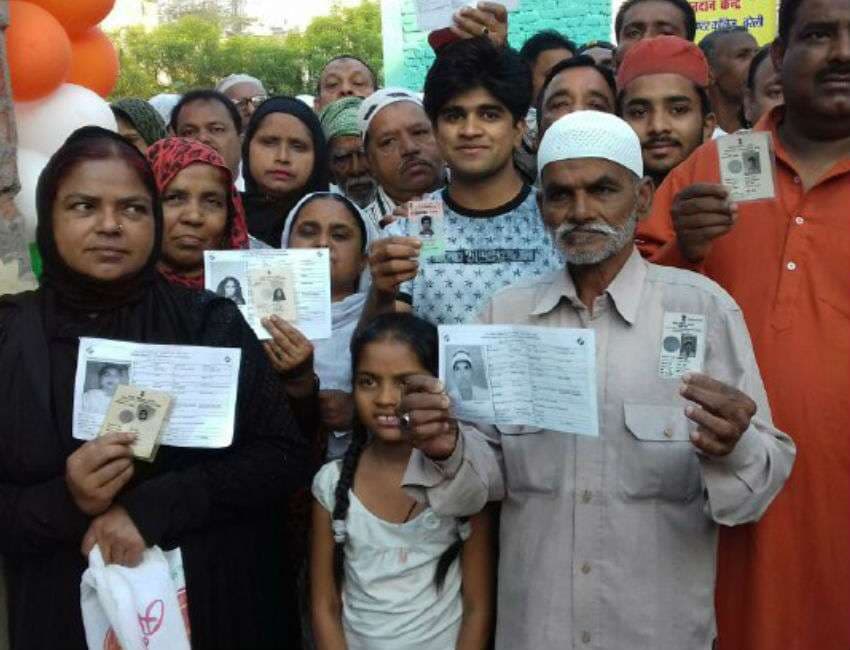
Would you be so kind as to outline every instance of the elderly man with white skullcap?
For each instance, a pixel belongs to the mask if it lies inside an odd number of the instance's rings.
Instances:
[[[589,328],[595,331],[599,437],[520,426],[495,426],[454,421],[443,385],[431,377],[410,377],[398,412],[415,447],[403,484],[441,515],[471,515],[490,501],[502,501],[496,649],[639,648],[710,650],[715,640],[714,592],[718,527],[744,524],[759,519],[789,476],[796,450],[790,438],[775,428],[740,308],[718,285],[698,274],[646,263],[633,245],[636,222],[649,214],[653,193],[652,182],[644,178],[640,142],[630,126],[611,114],[583,110],[561,118],[548,129],[539,148],[539,209],[567,259],[566,267],[534,281],[497,292],[478,317],[483,324],[508,323],[557,328]]]

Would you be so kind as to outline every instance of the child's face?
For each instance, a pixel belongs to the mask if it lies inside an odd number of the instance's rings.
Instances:
[[[391,442],[403,440],[396,409],[401,400],[403,382],[408,376],[416,374],[431,374],[422,365],[413,351],[407,344],[395,341],[378,341],[365,346],[360,354],[354,379],[354,397],[357,414],[363,425],[376,436],[384,441]]]
[[[361,231],[356,219],[341,203],[332,199],[316,199],[307,204],[299,213],[289,239],[289,248],[329,248],[332,287],[337,293],[341,288],[351,293],[355,290],[366,261],[363,251],[363,243]]]

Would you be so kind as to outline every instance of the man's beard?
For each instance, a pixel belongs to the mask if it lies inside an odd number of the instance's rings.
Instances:
[[[619,228],[597,221],[580,225],[568,222],[562,223],[555,231],[554,235],[556,243],[564,252],[569,264],[584,266],[598,264],[612,257],[621,251],[633,237],[635,233],[638,219],[636,212],[632,212],[626,222]],[[567,237],[574,232],[593,232],[605,235],[607,239],[606,244],[600,249],[589,251],[570,251],[570,247],[567,243]]]
[[[349,179],[342,186],[343,193],[361,208],[367,207],[375,198],[377,187],[373,180],[370,176],[362,176]],[[354,193],[351,192],[351,187],[356,184],[365,184],[366,180],[372,183],[368,190],[362,187],[358,187]]]

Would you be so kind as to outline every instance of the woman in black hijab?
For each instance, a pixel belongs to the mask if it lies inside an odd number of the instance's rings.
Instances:
[[[305,104],[294,97],[271,97],[256,109],[246,129],[243,144],[243,175],[246,191],[243,195],[243,202],[246,212],[249,234],[275,248],[281,248],[281,236],[287,215],[303,196],[309,193],[328,190],[327,169],[327,146],[317,115]]]
[[[92,126],[76,131],[48,163],[37,186],[37,240],[45,268],[40,290],[0,299],[0,537],[0,550],[6,558],[13,649],[86,648],[80,608],[80,577],[87,564],[83,553],[97,542],[106,561],[133,566],[146,546],[182,549],[193,648],[297,648],[299,635],[292,574],[282,549],[288,536],[282,513],[287,498],[307,484],[312,473],[308,444],[292,417],[279,376],[270,367],[261,346],[232,301],[168,284],[156,271],[163,226],[154,177],[144,157],[121,136]],[[153,464],[133,463],[127,434],[111,434],[83,444],[72,438],[73,391],[79,339],[82,335],[138,342],[240,348],[242,352],[233,442],[225,449],[161,447]]]

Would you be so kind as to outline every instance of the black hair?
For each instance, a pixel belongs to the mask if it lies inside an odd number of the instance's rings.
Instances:
[[[359,231],[361,235],[361,252],[365,254],[368,235],[365,222],[364,217],[360,211],[349,198],[336,192],[331,192],[315,192],[298,206],[298,211],[291,216],[292,221],[291,229],[288,234],[291,238],[298,217],[306,206],[318,200],[331,200],[341,204],[351,213],[358,225]],[[288,240],[284,247],[288,248]]]
[[[485,89],[509,110],[516,122],[525,118],[531,103],[532,87],[532,77],[529,65],[516,51],[508,47],[496,47],[486,36],[456,41],[442,48],[426,76],[424,87],[424,108],[432,122],[436,123],[440,110],[451,100],[461,94],[479,87]]]
[[[352,368],[352,377],[356,377],[360,358],[366,346],[373,343],[385,341],[399,342],[408,346],[424,368],[434,376],[438,376],[438,343],[437,328],[432,324],[410,313],[387,313],[378,316],[354,334],[350,347]],[[360,457],[368,441],[368,433],[359,418],[355,417],[351,443],[342,460],[339,479],[335,488],[335,503],[332,515],[332,522],[342,522],[346,520],[350,503],[349,494],[353,484]],[[435,587],[440,590],[448,570],[461,551],[462,542],[459,538],[440,557],[435,573]],[[334,578],[339,590],[344,580],[344,551],[348,536],[344,534],[339,542],[335,533],[334,560]]]
[[[663,0],[673,5],[681,11],[685,20],[686,35],[687,40],[694,41],[696,36],[696,15],[694,10],[690,3],[686,0]],[[647,0],[626,0],[620,7],[617,13],[615,21],[615,32],[618,42],[622,40],[621,35],[626,13],[635,6]]]
[[[720,41],[727,36],[732,34],[743,33],[749,34],[748,30],[742,26],[731,26],[715,30],[707,35],[700,41],[699,46],[709,63],[713,65],[716,51]]]
[[[755,79],[758,69],[762,63],[770,58],[770,45],[768,44],[758,49],[750,63],[747,74],[746,81],[746,87],[751,93],[755,91]],[[747,118],[743,103],[739,110],[738,116],[741,124],[746,128],[752,128],[753,124]]]
[[[791,30],[799,8],[803,0],[781,0],[778,16],[778,30],[779,38],[782,42],[787,44],[789,39]]]
[[[554,65],[547,74],[536,102],[536,107],[539,121],[542,115],[543,99],[547,88],[555,76],[566,70],[585,67],[594,69],[604,78],[607,84],[610,89],[616,105],[617,101],[617,94],[616,81],[613,72],[609,68],[597,64],[593,58],[588,55],[580,54],[572,58],[562,61]]]
[[[372,81],[373,89],[378,90],[378,79],[376,74],[372,67],[365,61],[359,57],[349,54],[343,54],[334,57],[327,61],[320,71],[316,83],[316,95],[320,95],[321,85],[321,79],[324,72],[330,64],[336,61],[349,59],[354,60],[360,63],[369,71]]]
[[[535,64],[540,55],[544,52],[552,50],[563,49],[568,50],[572,55],[576,54],[576,44],[571,40],[559,32],[553,29],[546,29],[538,32],[529,37],[524,43],[519,51],[519,55],[531,66]]]
[[[225,296],[225,288],[228,282],[232,282],[236,285],[235,300],[238,304],[245,304],[240,281],[235,276],[226,276],[218,283],[216,290],[216,294],[223,297]]]
[[[613,52],[616,51],[616,46],[612,43],[607,41],[597,40],[593,40],[584,44],[577,49],[577,54],[582,54],[591,49],[596,48],[600,48],[609,50]]]
[[[198,101],[216,101],[224,106],[231,118],[237,133],[241,133],[243,127],[241,116],[234,102],[232,101],[222,93],[211,89],[197,89],[184,94],[177,103],[172,111],[169,125],[172,131],[175,135],[179,135],[177,129],[180,112],[188,104]]]
[[[747,74],[746,83],[747,88],[751,91],[755,91],[755,78],[759,67],[770,55],[770,45],[765,45],[757,51],[750,63]]]

